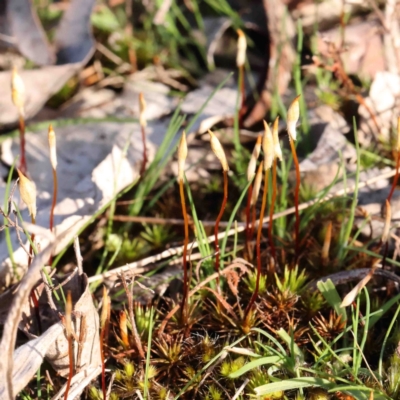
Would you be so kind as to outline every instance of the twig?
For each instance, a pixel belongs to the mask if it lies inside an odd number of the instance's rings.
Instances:
[[[82,275],[83,273],[83,267],[82,263],[83,259],[81,253],[79,241],[79,237],[77,235],[74,239],[74,250],[76,258],[79,275]]]

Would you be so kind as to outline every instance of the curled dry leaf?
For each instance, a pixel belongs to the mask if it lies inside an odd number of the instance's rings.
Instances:
[[[12,299],[11,305],[4,325],[2,338],[0,344],[0,373],[0,381],[5,382],[5,398],[13,398],[12,380],[13,368],[13,353],[16,341],[18,327],[20,323],[24,307],[27,303],[33,288],[40,276],[40,272],[43,266],[50,256],[55,246],[55,242],[51,242],[45,249],[36,256],[20,283],[19,287]]]
[[[46,37],[46,34],[43,29],[37,16],[31,1],[27,0],[13,0],[4,2],[6,3],[7,19],[4,21],[9,24],[11,32],[15,39],[19,51],[26,57],[39,65],[44,65],[53,64],[55,60],[55,56]]]
[[[374,269],[371,269],[369,273],[348,293],[343,300],[340,306],[343,308],[348,306],[352,304],[355,299],[360,292],[366,285],[370,280],[374,274]]]
[[[54,343],[59,336],[63,334],[63,325],[59,322],[48,329],[39,337],[28,342],[14,351],[13,360],[14,365],[12,379],[14,393],[16,394],[26,387],[29,382],[33,377],[42,363],[49,348],[54,345]],[[5,379],[2,379],[0,383],[0,398],[5,399]]]
[[[98,313],[94,305],[86,274],[72,273],[69,281],[62,286],[62,290],[66,293],[70,291],[73,305],[71,326],[74,338],[79,338],[80,343],[73,339],[75,367],[76,372],[90,365],[100,365],[99,337],[99,318]],[[46,359],[61,376],[68,376],[69,370],[68,341],[64,331],[48,349],[46,355]],[[52,309],[49,304],[48,298],[43,282],[37,289],[39,296],[39,314],[41,329],[45,329],[53,324],[59,322],[59,313],[65,314],[63,307],[56,305],[57,310]],[[27,328],[27,335],[35,338],[38,331],[38,322],[34,310],[30,309],[30,315],[23,315],[23,323]]]

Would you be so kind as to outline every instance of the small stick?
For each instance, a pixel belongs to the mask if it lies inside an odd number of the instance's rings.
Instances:
[[[189,297],[188,299],[189,283],[187,267],[187,250],[189,242],[189,223],[188,219],[186,206],[184,189],[185,169],[185,161],[187,157],[188,150],[186,140],[186,133],[183,131],[178,150],[178,179],[180,196],[182,211],[184,222],[184,243],[182,259],[183,265],[183,294],[181,306],[182,314],[182,323],[185,325],[187,321],[188,305]]]
[[[299,254],[299,231],[300,227],[299,204],[299,193],[301,180],[300,173],[300,169],[298,159],[294,142],[296,139],[296,126],[300,115],[299,102],[300,94],[293,100],[288,110],[287,125],[287,130],[289,134],[289,141],[294,162],[295,169],[296,173],[296,181],[294,197],[295,217],[295,266],[298,260]]]
[[[25,86],[22,79],[18,73],[18,72],[15,66],[12,71],[11,85],[12,99],[13,103],[18,110],[19,118],[20,147],[20,164],[19,168],[23,174],[27,174],[27,167],[25,149],[25,122],[24,118],[25,114],[24,110],[25,102]]]
[[[145,117],[146,105],[146,104],[143,93],[139,93],[139,106],[140,108],[139,119],[141,130],[143,148],[143,152],[142,165],[140,170],[140,174],[142,177],[144,173],[146,168],[147,160],[146,137],[146,130],[147,122]]]
[[[274,153],[273,138],[272,133],[267,123],[264,120],[264,132],[263,141],[262,145],[264,154],[264,161],[263,165],[264,171],[264,189],[260,214],[259,219],[259,223],[257,232],[256,247],[257,271],[256,280],[256,284],[255,289],[249,302],[245,312],[244,319],[245,320],[253,305],[258,296],[259,290],[259,285],[261,274],[261,237],[263,224],[262,222],[264,217],[266,206],[267,201],[268,185],[268,181],[269,171],[272,165],[274,157]]]
[[[221,205],[220,211],[216,220],[214,229],[215,245],[216,258],[215,267],[216,272],[219,272],[220,262],[219,245],[218,236],[219,224],[222,218],[226,205],[228,197],[228,174],[229,168],[225,153],[221,144],[217,137],[209,130],[210,138],[211,136],[210,142],[212,150],[220,162],[223,170],[224,192],[223,201]],[[216,282],[219,286],[219,277]]]

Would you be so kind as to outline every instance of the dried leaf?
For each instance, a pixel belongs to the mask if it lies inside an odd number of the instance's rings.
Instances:
[[[90,58],[93,53],[95,44],[91,29],[90,17],[96,0],[74,0],[70,2],[69,7],[63,15],[61,22],[57,29],[55,39],[55,43],[57,51],[57,65],[75,63],[84,63]]]
[[[348,306],[352,304],[357,296],[370,280],[372,277],[374,273],[374,269],[371,269],[369,273],[348,293],[343,300],[340,306],[343,308]]]
[[[15,350],[13,357],[14,361],[13,375],[12,380],[14,393],[16,394],[26,387],[29,382],[33,377],[42,363],[48,350],[54,343],[58,336],[63,335],[63,327],[61,323],[56,323],[48,329],[39,337],[26,343],[22,346]],[[5,384],[6,380],[3,377],[0,381],[0,398],[4,400],[6,391]]]
[[[16,44],[21,53],[27,58],[39,65],[47,65],[54,64],[55,60],[55,56],[53,50],[48,42],[46,35],[41,25],[40,21],[33,8],[33,3],[29,0],[12,0],[7,2],[7,16],[11,29],[12,33],[16,40]]]

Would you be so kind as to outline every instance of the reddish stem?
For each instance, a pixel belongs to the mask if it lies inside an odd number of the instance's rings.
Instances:
[[[395,173],[390,192],[387,198],[387,202],[390,203],[395,189],[396,188],[399,176],[400,160],[400,155],[397,151],[396,156],[396,169]],[[382,269],[384,269],[386,262],[388,251],[388,240],[387,240],[384,248],[382,262]]]
[[[252,208],[252,220],[250,230],[250,241],[253,238],[255,225],[256,221],[256,205],[254,204]]]
[[[51,232],[53,232],[54,224],[54,212],[57,200],[58,184],[57,174],[56,169],[52,168],[53,178],[53,195],[50,213],[49,224],[49,228]],[[52,256],[51,254],[49,260],[48,264],[52,266]]]
[[[68,400],[68,395],[70,388],[71,383],[74,373],[73,353],[73,339],[72,335],[68,334],[68,346],[69,366],[69,371],[66,389],[65,391],[64,400]]]
[[[105,330],[106,332],[105,326],[101,329],[100,336],[100,351],[101,359],[102,377],[101,375],[102,385],[103,399],[106,399],[106,391],[105,372],[105,363],[104,350],[104,346],[103,342],[105,339]]]
[[[242,127],[243,123],[243,118],[246,111],[245,102],[245,86],[244,71],[244,67],[242,64],[239,68],[239,80],[240,84],[241,100],[241,105],[239,111],[239,127]]]
[[[250,238],[250,231],[251,233],[250,226],[250,222],[251,204],[251,200],[253,188],[253,185],[251,184],[248,189],[247,203],[246,206],[246,226],[245,233],[246,231],[245,238],[245,248],[248,252],[250,257],[250,250],[249,246]]]
[[[275,246],[273,240],[273,217],[276,198],[277,192],[277,160],[275,157],[273,164],[273,170],[272,174],[273,174],[272,194],[270,210],[269,217],[269,221],[268,232],[269,242],[271,250],[271,254],[274,260],[276,259],[276,251]],[[273,272],[275,271],[270,271]]]
[[[181,178],[179,181],[180,194],[182,211],[184,222],[184,236],[183,261],[183,274],[184,272],[183,281],[183,296],[181,308],[182,310],[182,322],[185,323],[187,319],[188,303],[188,291],[189,285],[188,281],[187,264],[187,249],[189,241],[189,224],[186,207],[184,191],[184,186],[183,181]]]
[[[143,148],[143,154],[142,165],[140,170],[140,174],[142,177],[144,173],[146,168],[147,160],[146,138],[146,135],[145,126],[141,125],[141,132]]]
[[[27,165],[26,161],[25,144],[25,122],[23,116],[19,115],[19,121],[20,141],[20,164],[19,168],[21,172],[25,175],[27,175]]]
[[[259,290],[259,285],[261,274],[261,250],[260,246],[263,223],[263,220],[265,212],[267,200],[268,186],[268,170],[266,170],[264,176],[264,189],[260,214],[259,219],[259,223],[257,232],[256,247],[257,271],[256,280],[256,284],[255,289],[247,307],[245,313],[245,319],[250,311],[258,296]]]
[[[53,195],[50,213],[49,226],[50,231],[53,231],[54,223],[54,211],[56,204],[57,200],[58,184],[57,177],[57,173],[55,169],[52,169],[53,177]]]
[[[300,225],[299,206],[299,202],[300,178],[300,169],[298,159],[294,142],[290,137],[289,139],[296,173],[296,181],[294,197],[295,217],[295,266],[298,260],[299,254],[299,231]]]
[[[216,257],[215,268],[216,272],[219,272],[220,262],[219,245],[218,236],[219,224],[222,218],[227,203],[228,195],[228,178],[227,171],[223,170],[224,188],[224,195],[223,200],[218,217],[217,217],[214,230],[215,240],[215,245]],[[219,277],[217,280],[217,284],[219,285]]]

